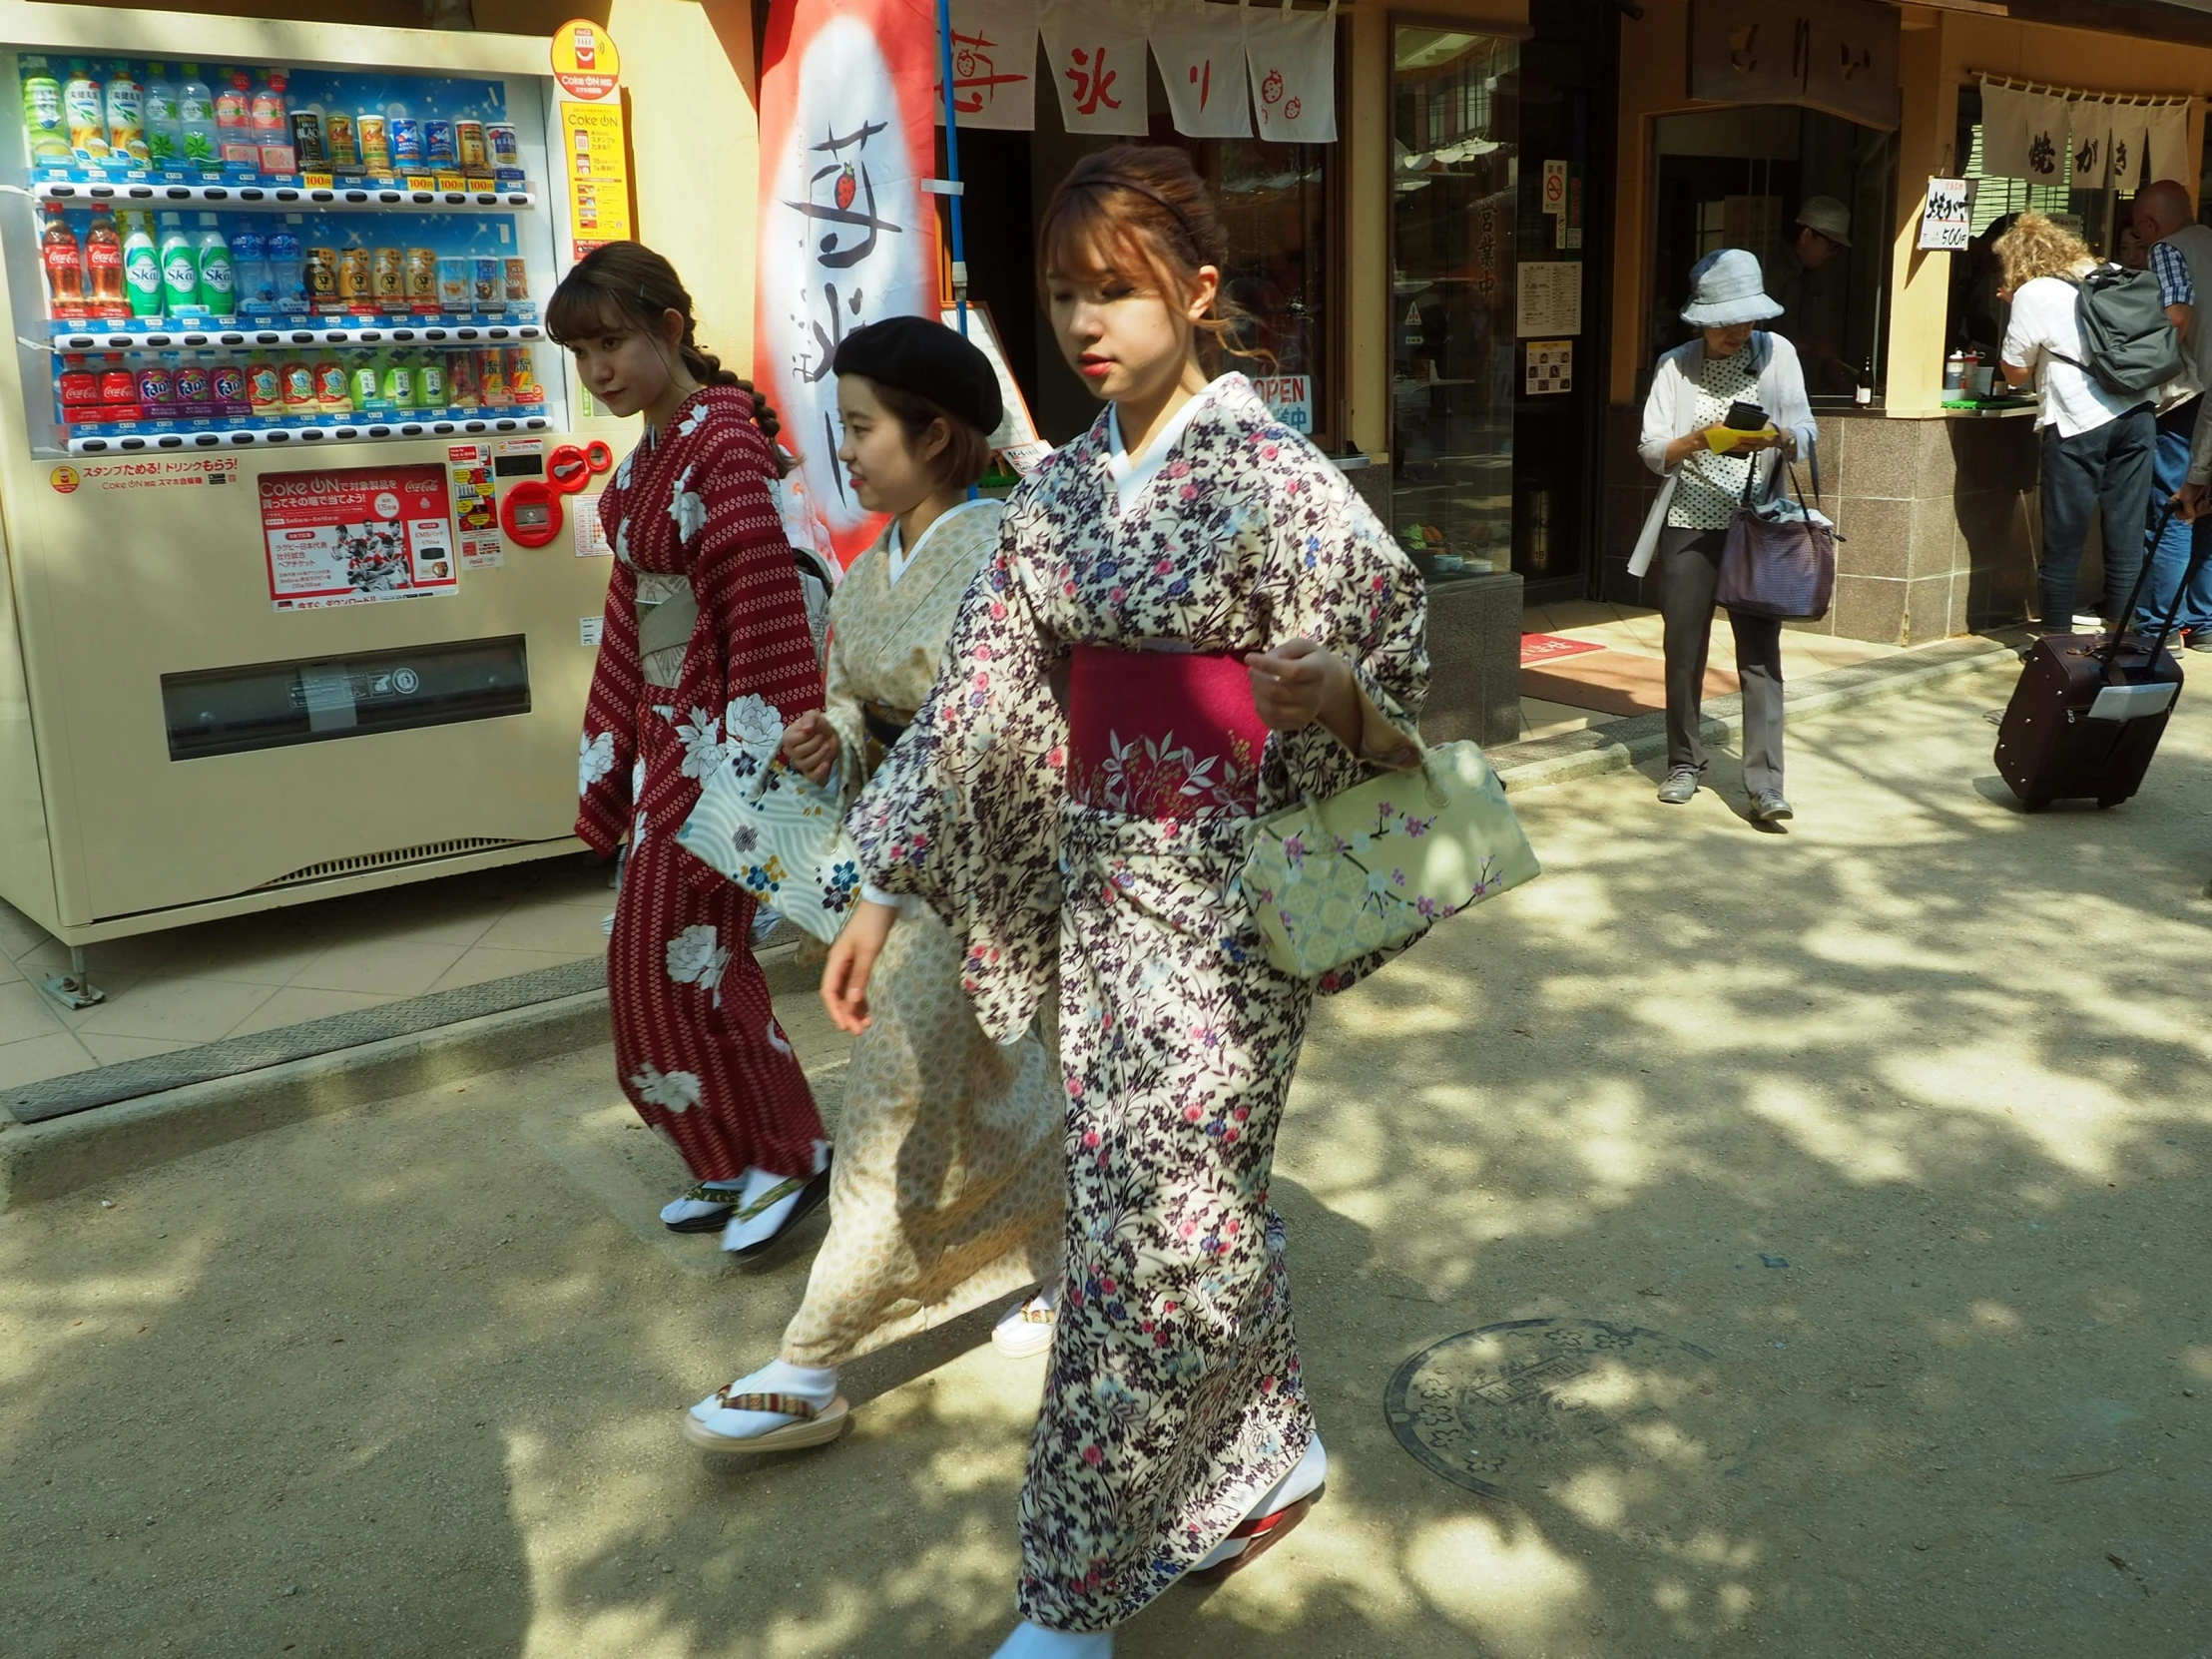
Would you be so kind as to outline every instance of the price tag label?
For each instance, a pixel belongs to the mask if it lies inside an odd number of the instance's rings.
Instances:
[[[334,188],[332,175],[328,173],[309,172],[302,175],[302,187],[311,190],[329,190]]]
[[[407,175],[405,179],[405,187],[411,191],[431,191],[439,188],[435,176],[421,175]]]
[[[461,174],[437,174],[436,187],[440,192],[459,192],[468,188]]]
[[[466,180],[466,189],[475,192],[489,192],[498,189],[496,181],[490,178],[476,178],[472,177]]]

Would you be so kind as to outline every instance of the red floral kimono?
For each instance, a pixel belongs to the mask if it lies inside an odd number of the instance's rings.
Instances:
[[[682,403],[662,434],[649,429],[600,498],[600,519],[617,556],[581,743],[578,835],[605,856],[630,839],[607,964],[618,1075],[640,1117],[675,1141],[697,1180],[734,1180],[752,1166],[780,1175],[812,1175],[823,1128],[802,1070],[772,1011],[766,980],[750,949],[755,898],[677,845],[674,837],[714,767],[766,764],[791,719],[823,705],[823,682],[796,567],[769,489],[775,462],[743,389],[710,385]]]

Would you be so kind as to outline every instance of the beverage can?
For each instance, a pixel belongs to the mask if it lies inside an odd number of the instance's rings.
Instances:
[[[507,257],[504,262],[504,286],[505,298],[510,305],[529,300],[527,269],[527,261],[520,257]]]
[[[380,114],[363,112],[356,118],[355,133],[362,165],[371,173],[389,173],[391,164],[391,156],[387,138],[385,117]]]
[[[492,166],[502,169],[520,169],[519,137],[516,127],[505,123],[492,123],[483,128]]]
[[[462,121],[454,124],[460,164],[465,169],[481,169],[487,165],[487,130],[483,123],[475,121]]]
[[[505,367],[509,396],[515,404],[541,404],[544,400],[544,389],[535,376],[532,347],[524,345],[505,348]]]
[[[347,301],[367,301],[372,297],[371,257],[369,250],[360,248],[348,248],[339,252],[337,264],[337,297]]]
[[[311,247],[303,251],[303,266],[309,304],[331,301],[337,297],[338,264],[336,250],[326,247]]]
[[[455,166],[457,159],[455,140],[455,123],[440,119],[429,119],[422,123],[423,148],[427,164],[434,168]]]
[[[472,287],[471,262],[467,258],[441,257],[437,263],[437,299],[442,311],[456,313],[469,312]]]
[[[480,258],[473,260],[473,302],[476,311],[496,313],[504,309],[505,265],[500,258]]]
[[[434,304],[437,300],[439,260],[434,250],[420,247],[407,249],[404,258],[405,264],[404,290],[408,301],[427,305]]]
[[[322,117],[323,145],[328,162],[335,168],[358,168],[360,161],[353,119],[349,114],[330,110]]]
[[[391,160],[394,166],[401,169],[422,167],[424,159],[421,123],[413,117],[391,117],[385,125]]]
[[[352,399],[348,374],[343,363],[334,358],[325,358],[314,365],[312,373],[317,410],[323,414],[345,414],[352,412]]]
[[[289,117],[297,165],[302,171],[318,168],[325,164],[326,156],[321,118],[314,110],[294,110]]]
[[[482,348],[475,353],[478,391],[481,404],[487,408],[508,406],[511,401],[507,385],[503,349],[496,347]]]
[[[398,301],[405,296],[405,255],[399,248],[377,248],[372,252],[372,286],[374,297],[379,301]]]

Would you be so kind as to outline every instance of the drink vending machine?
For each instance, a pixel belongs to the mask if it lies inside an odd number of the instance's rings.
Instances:
[[[632,435],[627,423],[581,417],[563,353],[543,339],[539,312],[574,249],[544,43],[522,37],[281,23],[0,1],[0,69],[21,96],[21,147],[0,154],[0,281],[16,339],[0,387],[0,517],[7,576],[0,597],[0,894],[72,946],[319,896],[571,850],[578,735],[610,565],[591,495]]]

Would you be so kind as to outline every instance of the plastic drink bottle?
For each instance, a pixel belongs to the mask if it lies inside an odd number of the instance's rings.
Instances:
[[[175,381],[176,353],[166,351],[158,356],[143,358],[136,371],[137,399],[149,419],[172,419],[178,416],[178,396]]]
[[[73,158],[64,111],[62,82],[44,68],[36,68],[25,74],[22,85],[25,123],[32,167],[66,166]]]
[[[77,162],[104,163],[110,155],[107,133],[106,108],[101,84],[93,78],[85,61],[72,62],[70,77],[63,90],[63,110],[72,151]]]
[[[376,411],[380,405],[380,381],[377,363],[373,354],[364,353],[353,364],[349,376],[352,404],[357,411],[365,414]]]
[[[415,384],[417,408],[429,411],[442,411],[447,407],[449,398],[443,363],[443,354],[434,350],[428,350],[423,353],[416,367]]]
[[[280,364],[279,377],[284,413],[288,418],[311,418],[319,411],[314,370],[304,358],[291,357]]]
[[[46,222],[41,238],[41,258],[47,288],[50,317],[67,320],[81,319],[85,313],[85,276],[82,250],[58,202],[47,202],[45,209]]]
[[[380,373],[380,399],[395,412],[411,411],[415,406],[415,386],[413,365],[404,354],[394,352],[385,354]]]
[[[264,173],[285,175],[296,173],[298,166],[292,131],[283,96],[289,82],[281,71],[270,71],[254,89],[250,104],[250,121],[259,149],[259,167]]]
[[[245,418],[252,414],[246,367],[235,360],[209,354],[212,359],[210,371],[210,390],[214,413],[225,418]]]
[[[218,412],[210,368],[204,359],[206,354],[197,352],[190,358],[180,358],[175,368],[174,379],[179,417],[189,419],[205,419]]]
[[[124,281],[132,316],[159,317],[163,311],[163,281],[157,248],[147,215],[126,216],[122,248]]]
[[[447,399],[449,406],[457,410],[473,410],[479,405],[474,351],[466,349],[445,354],[447,375]]]
[[[207,83],[200,78],[199,66],[187,63],[181,66],[183,74],[178,90],[178,109],[182,160],[188,166],[212,171],[220,166],[221,154],[213,93]]]
[[[226,169],[256,170],[261,156],[251,122],[251,79],[244,70],[235,70],[225,85],[216,91],[215,118],[221,162]]]
[[[317,413],[324,415],[347,415],[354,411],[349,376],[343,363],[333,355],[317,360],[312,369]]]
[[[200,297],[203,304],[211,313],[221,316],[233,315],[236,311],[236,272],[229,245],[217,225],[217,216],[211,213],[200,216],[203,230],[199,240],[198,257]]]
[[[111,74],[105,89],[105,109],[111,160],[143,166],[150,161],[150,151],[145,131],[144,86],[120,63]]]
[[[101,418],[110,421],[130,421],[140,418],[137,379],[123,354],[117,353],[103,357],[100,375]]]
[[[179,214],[168,211],[161,216],[158,252],[164,289],[164,309],[172,315],[200,310],[200,265],[191,239],[184,229]]]
[[[302,250],[298,237],[286,228],[270,232],[266,240],[268,283],[275,308],[285,313],[303,312],[309,308]]]
[[[99,403],[99,378],[83,354],[69,354],[64,357],[59,383],[60,396],[65,420],[84,420],[91,417],[84,411]]]
[[[277,366],[264,353],[256,353],[250,360],[247,370],[247,398],[252,415],[258,418],[279,418],[284,412],[282,382]]]
[[[104,318],[119,319],[131,314],[125,288],[123,248],[110,206],[104,202],[96,204],[86,240],[87,299],[90,313]]]
[[[146,143],[151,165],[158,167],[174,167],[181,163],[183,141],[177,86],[167,79],[163,63],[151,62],[143,94],[143,112]]]
[[[249,223],[229,239],[237,307],[241,313],[266,313],[276,308],[276,296],[265,238]]]

